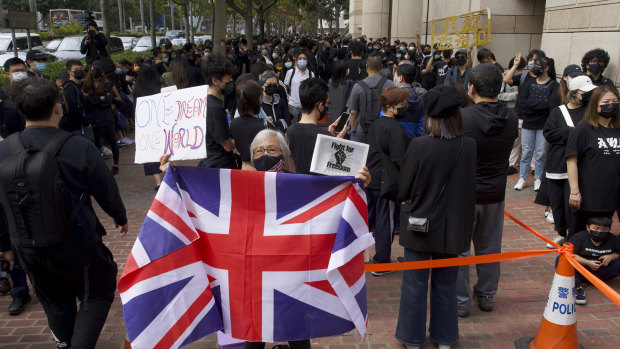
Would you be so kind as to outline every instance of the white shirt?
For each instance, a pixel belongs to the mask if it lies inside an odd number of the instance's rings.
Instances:
[[[294,69],[290,69],[287,73],[285,77],[284,81],[290,88],[289,104],[297,108],[301,108],[301,104],[299,94],[299,89],[301,82],[311,77],[310,69],[306,68],[304,73],[295,66]],[[295,69],[294,77],[292,74]],[[293,80],[291,82],[291,75]]]

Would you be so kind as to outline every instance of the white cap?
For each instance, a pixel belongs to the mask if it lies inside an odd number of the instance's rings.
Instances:
[[[594,85],[591,80],[587,75],[580,75],[570,79],[569,87],[569,91],[580,90],[584,92],[588,92],[598,87]]]

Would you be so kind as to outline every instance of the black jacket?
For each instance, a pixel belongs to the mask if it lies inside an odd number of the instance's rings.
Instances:
[[[25,125],[25,120],[19,112],[14,104],[7,100],[0,100],[0,135],[2,138],[6,138],[10,135],[16,132],[24,130]]]
[[[275,93],[272,102],[267,101],[263,95],[262,102],[262,108],[266,115],[273,118],[273,127],[278,130],[282,131],[284,133],[287,128],[291,125],[290,115],[288,110],[288,106],[285,100],[282,99],[279,94]]]
[[[414,217],[431,219],[429,233],[414,233],[407,230],[407,211],[401,208],[401,224],[400,245],[415,251],[448,254],[458,254],[470,249],[472,235],[475,204],[476,154],[476,141],[468,137],[457,137],[450,140],[435,138],[428,135],[414,138],[410,143],[400,169],[399,201],[411,200],[411,212]],[[451,166],[461,144],[463,139],[463,148],[453,171]],[[431,216],[431,208],[438,197],[437,206]],[[439,194],[444,183],[448,183],[440,198]]]
[[[90,125],[90,123],[86,118],[85,109],[86,111],[86,100],[83,92],[79,86],[74,82],[69,79],[62,84],[63,110],[64,115],[60,122],[60,128],[70,132],[79,130]]]
[[[545,171],[549,179],[567,179],[567,168],[565,155],[567,142],[570,135],[574,128],[568,126],[562,113],[559,107],[555,107],[551,112],[549,117],[546,122],[543,130],[543,134],[548,144],[546,154]],[[574,125],[576,125],[582,120],[586,110],[585,106],[575,109],[568,109],[569,114]]]
[[[477,146],[476,187],[476,203],[481,204],[495,203],[504,201],[507,176],[507,171],[509,164],[509,157],[514,141],[518,135],[518,118],[515,112],[511,110],[501,103],[492,103],[482,102],[461,110],[465,135],[476,140]]]
[[[104,87],[105,93],[103,100],[99,95],[91,96],[85,96],[87,104],[86,115],[87,113],[87,119],[95,126],[107,126],[115,123],[116,119],[111,105],[117,104],[121,104],[122,102],[115,99],[114,93],[112,89],[113,85],[107,80]]]
[[[80,47],[80,52],[86,55],[85,59],[88,65],[89,65],[96,60],[102,57],[108,57],[108,53],[106,47],[108,40],[103,33],[99,33],[94,36],[94,45],[91,43],[85,45],[83,40]]]

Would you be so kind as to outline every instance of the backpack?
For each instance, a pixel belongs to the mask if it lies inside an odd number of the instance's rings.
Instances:
[[[380,96],[384,85],[387,80],[388,79],[382,76],[377,85],[371,88],[367,83],[362,80],[356,82],[362,87],[363,91],[360,96],[360,109],[357,118],[359,120],[359,124],[364,132],[367,133],[370,126],[378,117],[381,109],[380,100]]]
[[[11,155],[0,163],[0,197],[12,245],[16,247],[28,247],[51,246],[59,244],[64,241],[73,228],[72,220],[87,195],[83,195],[73,213],[69,211],[69,197],[70,191],[63,180],[55,157],[61,147],[73,134],[65,131],[59,131],[42,150],[28,142],[21,131],[6,138],[11,150]]]

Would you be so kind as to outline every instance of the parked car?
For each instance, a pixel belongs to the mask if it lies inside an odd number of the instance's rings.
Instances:
[[[136,37],[124,36],[118,36],[119,39],[122,41],[123,45],[125,51],[128,51],[134,48],[138,40]],[[113,37],[117,37],[117,36],[111,36]]]
[[[194,42],[197,44],[203,43],[207,41],[207,40],[210,41],[212,40],[212,36],[210,35],[205,35],[201,36],[197,36],[194,38]]]
[[[48,44],[45,45],[46,50],[47,50],[51,52],[57,51],[56,50],[62,41],[62,39],[53,39],[55,40],[51,40]]]
[[[0,33],[0,51],[8,52],[13,50],[13,45],[11,33]],[[27,33],[16,33],[16,42],[18,51],[28,51]],[[31,40],[31,44],[33,49],[38,49],[42,51],[47,51],[45,48],[39,35],[35,33],[30,33]]]
[[[134,52],[141,52],[145,51],[150,50],[153,48],[151,44],[151,37],[149,36],[142,36],[138,41],[136,45],[133,49]],[[156,42],[158,47],[161,47],[167,44],[172,44],[171,40],[168,38],[160,36],[156,36]]]
[[[175,46],[182,46],[186,44],[187,40],[184,38],[174,38],[176,39],[172,39],[171,41],[174,47]]]
[[[80,60],[86,57],[84,53],[83,55],[80,51],[81,44],[87,36],[68,36],[63,38],[57,49],[53,54],[60,60],[68,60],[73,59]],[[120,38],[116,37],[109,37],[108,40],[108,53],[111,54],[124,52],[123,43]]]
[[[173,39],[175,39],[180,38],[185,36],[185,31],[181,30],[168,30],[167,32],[166,30],[165,37],[166,37],[172,40]]]

